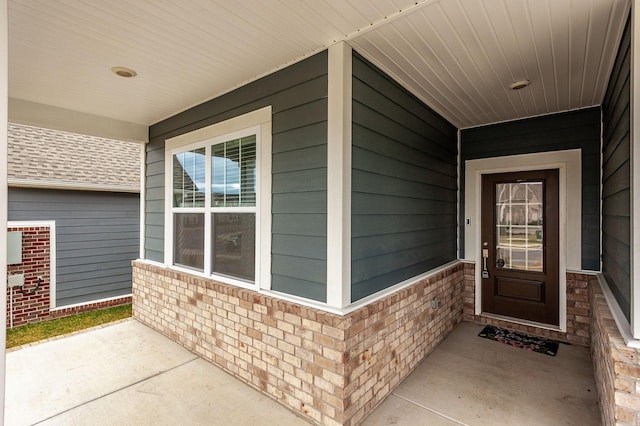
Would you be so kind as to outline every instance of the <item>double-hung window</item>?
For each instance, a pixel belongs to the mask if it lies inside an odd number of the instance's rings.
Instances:
[[[165,251],[169,251],[172,265],[219,278],[227,282],[252,285],[258,282],[260,263],[260,160],[261,140],[264,130],[259,125],[219,135],[191,143],[197,136],[181,140],[179,136],[177,143],[167,140],[167,159],[171,165],[165,169],[169,175],[166,181],[170,194],[170,213],[165,216],[169,226],[165,236],[171,239],[165,243]]]

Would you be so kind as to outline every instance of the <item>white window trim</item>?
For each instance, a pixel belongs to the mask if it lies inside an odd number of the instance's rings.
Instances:
[[[269,106],[264,108],[169,139],[165,140],[165,190],[164,265],[169,268],[186,272],[245,288],[267,290],[271,289],[271,171],[272,139],[272,108]],[[206,146],[206,152],[210,153],[211,145],[231,139],[239,135],[248,135],[247,130],[253,130],[252,134],[256,134],[257,178],[256,187],[257,192],[256,207],[247,209],[256,213],[256,279],[254,284],[225,276],[207,273],[210,268],[210,260],[205,256],[205,267],[203,272],[179,266],[173,264],[173,218],[174,208],[172,204],[172,154],[197,147]],[[205,215],[205,246],[210,245],[210,215]],[[205,207],[200,208],[179,208],[181,212],[195,211],[204,213]],[[210,200],[210,194],[206,194],[206,203]],[[243,208],[233,208],[233,211],[239,211]],[[212,178],[206,175],[207,183]]]
[[[565,332],[567,328],[566,276],[567,270],[581,270],[581,224],[582,186],[581,149],[536,153],[465,161],[465,259],[479,265],[481,261],[479,247],[481,226],[481,175],[486,174],[551,169],[559,169],[559,330]],[[482,313],[480,268],[476,268],[475,285],[475,312],[478,316]],[[552,329],[556,327],[535,323],[536,326]],[[514,319],[513,322],[524,322]]]
[[[49,275],[50,279],[49,284],[50,301],[49,308],[50,311],[55,309],[57,305],[56,298],[56,291],[57,287],[56,282],[56,232],[55,221],[50,221],[45,220],[41,221],[11,221],[7,222],[7,228],[18,228],[41,227],[48,227],[50,234],[50,271]]]
[[[139,199],[140,217],[140,221],[139,234],[140,238],[139,245],[139,259],[144,259],[146,255],[145,250],[145,241],[146,237],[145,233],[146,225],[146,145],[142,144],[140,147],[141,151],[140,164],[140,195]]]

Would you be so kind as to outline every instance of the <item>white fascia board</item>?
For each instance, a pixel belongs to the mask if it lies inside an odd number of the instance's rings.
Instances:
[[[14,98],[8,98],[8,112],[9,122],[93,136],[117,140],[142,143],[147,143],[149,131],[148,126],[67,109]]]
[[[352,125],[352,49],[345,41],[330,47],[328,53],[328,88],[327,197],[327,305],[334,308],[342,309],[351,303],[351,175]]]
[[[140,193],[140,186],[122,185],[99,185],[90,183],[76,182],[65,182],[47,181],[31,179],[8,178],[8,187],[30,188],[41,189],[51,189],[72,190],[85,191],[108,192]]]

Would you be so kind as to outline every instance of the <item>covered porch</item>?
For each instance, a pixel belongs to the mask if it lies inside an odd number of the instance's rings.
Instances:
[[[67,2],[60,8],[47,1],[0,0],[5,26],[6,108],[2,125],[12,122],[138,142],[143,156],[139,258],[133,262],[134,317],[309,421],[319,424],[353,425],[365,421],[376,406],[381,414],[405,397],[402,388],[421,397],[411,377],[458,340],[479,340],[460,332],[471,323],[494,324],[571,343],[584,361],[590,349],[602,423],[640,422],[640,298],[638,208],[640,198],[637,113],[640,97],[637,32],[640,24],[634,1],[523,0],[504,2],[467,0],[367,1],[357,5],[329,0],[309,2],[193,3]],[[444,421],[474,422],[440,410],[436,396],[423,397],[437,405],[411,401]],[[6,175],[0,167],[0,198],[6,199]],[[578,389],[564,401],[585,400]],[[535,368],[535,379],[545,379],[545,367]],[[0,247],[5,247],[6,231],[0,231]],[[492,403],[480,400],[485,413]]]
[[[115,324],[12,351],[7,354],[7,394],[5,423],[17,426],[35,424],[58,425],[162,424],[219,425],[275,424],[282,425],[300,425],[309,422],[242,382],[153,330],[132,319]],[[366,415],[362,425],[482,425],[509,424],[532,425],[578,424],[588,426],[601,424],[589,352],[581,346],[562,346],[556,358],[476,337],[482,326],[467,321],[457,326],[448,338],[416,368],[414,372],[392,392],[385,402]],[[87,386],[77,386],[88,380]]]

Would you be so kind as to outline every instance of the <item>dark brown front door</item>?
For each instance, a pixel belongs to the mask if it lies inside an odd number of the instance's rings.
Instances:
[[[482,227],[481,234],[482,308],[484,312],[549,324],[559,325],[559,271],[558,260],[559,252],[558,169],[549,170],[483,175],[482,180]]]

